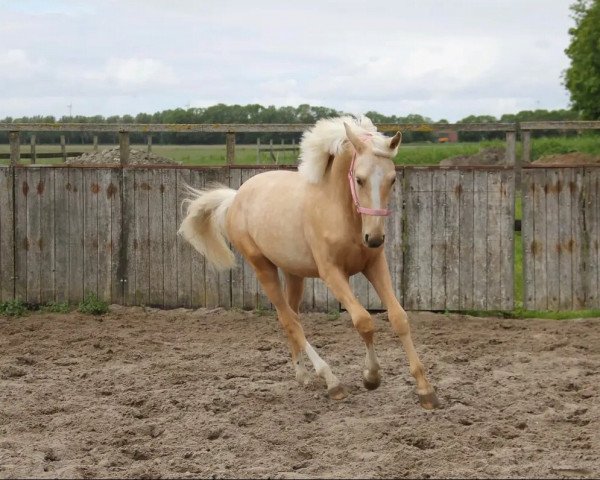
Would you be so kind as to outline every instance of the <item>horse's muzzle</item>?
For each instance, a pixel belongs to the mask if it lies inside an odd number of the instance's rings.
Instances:
[[[365,234],[365,244],[370,248],[376,248],[380,246],[384,243],[385,235],[379,236],[370,236],[369,234]]]

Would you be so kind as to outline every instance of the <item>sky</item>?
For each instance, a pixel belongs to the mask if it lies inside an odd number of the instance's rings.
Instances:
[[[564,51],[569,42],[568,29],[574,25],[568,7],[574,0],[341,0],[252,0],[0,0],[0,118],[39,115],[119,115],[222,104],[298,105],[305,102],[357,114],[373,110],[388,115],[420,114],[438,120],[456,121],[470,114],[496,116],[528,109],[568,109],[569,97],[562,83],[562,73],[569,63]]]

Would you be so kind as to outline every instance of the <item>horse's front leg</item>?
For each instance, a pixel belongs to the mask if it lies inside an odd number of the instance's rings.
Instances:
[[[365,364],[366,368],[363,373],[363,382],[366,388],[371,390],[376,388],[381,384],[380,366],[375,352],[374,343],[374,323],[368,311],[363,307],[355,296],[351,289],[348,276],[337,267],[333,266],[326,266],[321,274],[327,285],[334,295],[349,313],[352,319],[353,324],[361,336],[365,343],[366,349],[366,359]]]
[[[382,251],[367,267],[363,273],[372,284],[388,311],[388,315],[390,323],[393,329],[399,336],[408,359],[409,363],[410,371],[416,380],[417,384],[417,390],[421,406],[426,409],[438,408],[439,404],[436,394],[426,377],[424,368],[420,360],[413,343],[410,332],[410,326],[408,320],[408,316],[396,298],[393,289],[387,261],[385,256]]]

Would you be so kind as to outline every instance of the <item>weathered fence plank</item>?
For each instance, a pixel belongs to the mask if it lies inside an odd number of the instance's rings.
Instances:
[[[14,296],[15,280],[15,275],[14,220],[15,209],[13,197],[14,189],[13,168],[0,167],[0,301],[5,301],[12,300]]]
[[[110,294],[111,296],[111,302],[121,304],[125,303],[124,296],[124,292],[126,276],[125,270],[128,259],[126,252],[126,240],[127,236],[123,231],[123,205],[124,201],[123,188],[124,181],[123,170],[117,169],[110,169],[110,182],[107,187],[106,194],[107,199],[110,199],[111,213],[111,222],[110,227],[111,231],[110,258],[111,286]]]
[[[122,204],[122,220],[121,224],[122,232],[122,236],[118,260],[118,275],[122,288],[123,302],[127,305],[136,305],[137,263],[138,248],[136,222],[137,209],[136,200],[136,170],[122,169],[122,192],[121,196]]]
[[[69,264],[70,230],[69,193],[69,169],[54,169],[54,205],[51,207],[54,212],[55,254],[54,263],[54,300],[61,303],[69,301]]]
[[[446,172],[446,208],[445,219],[446,241],[446,254],[445,258],[446,266],[445,290],[446,294],[446,309],[459,309],[460,303],[460,229],[460,194],[461,188],[459,171],[455,170]]]
[[[83,176],[84,224],[83,230],[84,236],[84,295],[98,295],[98,252],[100,241],[99,241],[98,218],[98,198],[99,190],[97,169],[83,169]]]
[[[27,300],[27,254],[29,241],[27,234],[27,203],[29,198],[30,190],[27,175],[28,170],[19,168],[14,170],[14,211],[15,218],[14,227],[15,243],[14,247],[15,263],[14,273],[15,277],[15,299],[25,301]]]
[[[583,189],[584,185],[583,176],[585,171],[581,168],[575,168],[573,172],[574,176],[573,183],[570,187],[571,193],[571,222],[573,246],[573,264],[572,271],[576,273],[573,278],[574,282],[573,287],[573,309],[580,309],[585,308],[586,304],[585,299],[585,294],[586,288],[584,279],[586,267],[585,262],[585,250],[586,246],[585,229],[585,219],[586,215]]]
[[[459,247],[459,301],[460,309],[474,309],[473,292],[473,274],[474,270],[473,259],[474,222],[473,171],[461,171],[458,195],[459,199],[459,216],[460,220]]]
[[[40,249],[41,241],[40,215],[41,205],[41,201],[40,188],[43,192],[43,185],[41,182],[40,168],[31,168],[26,171],[27,175],[27,181],[30,190],[28,198],[27,213],[27,232],[26,236],[27,268],[26,272],[27,278],[27,301],[31,303],[37,303],[40,298],[40,282],[42,263],[42,254]]]
[[[501,298],[500,309],[507,310],[512,310],[514,306],[515,272],[514,268],[515,260],[514,237],[515,199],[515,187],[516,183],[514,171],[507,170],[503,170],[495,173],[500,175],[501,179],[501,196],[502,200],[501,223],[501,229],[500,234],[503,241],[501,248],[497,253],[500,257],[501,273]],[[488,306],[488,308],[497,308],[494,306]]]
[[[156,306],[164,306],[164,274],[163,249],[163,201],[162,172],[159,170],[153,169],[148,171],[148,241],[149,263],[149,304]]]
[[[473,220],[474,224],[473,239],[473,298],[472,302],[473,308],[483,310],[487,308],[488,300],[487,296],[488,274],[488,270],[482,267],[486,266],[487,256],[487,244],[488,214],[490,207],[488,200],[488,171],[473,171]]]
[[[557,248],[559,268],[559,299],[558,304],[560,309],[571,309],[573,292],[572,287],[572,263],[573,259],[572,252],[573,248],[571,232],[572,228],[571,221],[571,203],[570,186],[573,179],[573,171],[570,169],[557,169],[558,181],[557,179],[558,199],[558,241]]]
[[[177,259],[175,263],[177,270],[177,302],[178,306],[190,308],[192,305],[192,252],[193,248],[184,240],[182,236],[176,235],[176,245]],[[188,194],[185,189],[185,185],[191,185],[191,174],[189,170],[176,170],[176,202],[177,228],[180,225],[186,212],[186,208],[183,201],[188,198]]]
[[[405,178],[406,186],[406,211],[407,223],[405,261],[405,291],[404,300],[406,309],[418,309],[420,304],[420,284],[419,280],[420,270],[422,266],[419,262],[419,248],[424,249],[429,249],[429,245],[425,246],[420,241],[418,227],[421,222],[420,215],[420,203],[419,180],[418,172],[408,172]]]
[[[559,282],[560,278],[559,261],[559,250],[560,246],[559,235],[559,224],[558,187],[558,171],[555,169],[547,169],[544,188],[544,192],[546,196],[546,223],[547,221],[546,234],[546,277],[548,299],[547,303],[548,309],[557,310],[559,306],[560,289]]]
[[[163,249],[162,254],[162,258],[164,298],[163,305],[166,307],[174,307],[178,306],[177,253],[177,241],[178,219],[177,184],[176,171],[164,169],[160,172],[162,177],[161,189],[162,193],[162,222],[163,236],[162,243]]]
[[[486,231],[485,242],[486,240],[486,253],[485,262],[475,266],[477,270],[485,270],[486,301],[485,306],[480,308],[489,308],[489,306],[498,306],[502,304],[502,296],[501,291],[502,275],[501,260],[503,253],[503,249],[507,248],[507,239],[503,237],[502,226],[503,226],[502,217],[502,179],[500,174],[490,172],[487,176],[487,208]]]
[[[111,229],[112,221],[112,195],[109,194],[111,182],[111,169],[98,169],[97,186],[97,206],[98,244],[97,256],[98,268],[98,277],[97,294],[100,299],[109,302],[112,300],[112,235]]]
[[[55,212],[54,208],[55,198],[55,176],[53,170],[44,168],[40,170],[40,181],[36,190],[39,198],[40,212],[40,236],[37,242],[41,258],[40,267],[40,293],[35,302],[47,303],[55,300]]]
[[[445,230],[446,214],[446,171],[442,170],[433,172],[432,185],[432,196],[431,251],[431,308],[437,310],[444,310],[446,306],[445,276],[446,260],[446,234]]]
[[[68,195],[69,221],[69,235],[68,239],[69,259],[69,289],[68,298],[70,303],[76,303],[83,300],[84,292],[84,238],[85,234],[84,223],[84,191],[83,170],[79,168],[77,169],[69,169],[69,180],[67,186]]]
[[[136,272],[135,293],[135,297],[137,305],[149,305],[151,300],[150,293],[150,263],[149,240],[149,198],[150,190],[148,169],[139,169],[135,171],[134,191],[135,205],[135,239],[134,243]]]

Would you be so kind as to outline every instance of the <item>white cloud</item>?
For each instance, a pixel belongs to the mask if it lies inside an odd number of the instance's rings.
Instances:
[[[102,69],[98,70],[88,70],[83,72],[82,79],[86,81],[90,81],[94,83],[107,84],[114,88],[115,84],[119,89],[132,89],[151,86],[166,86],[176,84],[177,82],[176,76],[172,68],[158,60],[150,58],[109,58]]]
[[[41,70],[43,66],[43,62],[34,60],[30,58],[27,52],[21,49],[12,49],[5,52],[0,52],[0,70],[2,78],[13,80],[20,80],[30,78]]]

